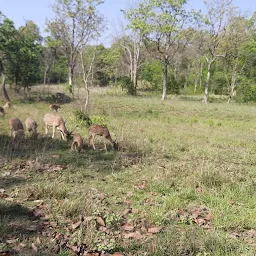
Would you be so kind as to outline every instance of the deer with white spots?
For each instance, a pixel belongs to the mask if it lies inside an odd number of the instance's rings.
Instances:
[[[99,125],[96,124],[89,127],[89,144],[92,145],[94,150],[96,149],[94,144],[94,140],[96,136],[102,136],[104,140],[104,147],[106,151],[107,149],[107,141],[112,147],[112,149],[117,150],[118,148],[118,147],[117,143],[112,140],[110,133],[108,128],[100,125]]]
[[[31,135],[33,138],[37,138],[38,135],[37,130],[37,126],[38,128],[37,122],[33,120],[33,119],[29,117],[29,119],[28,117],[25,121],[25,125],[27,129],[27,130]]]
[[[12,142],[16,148],[22,141],[23,141],[25,137],[24,128],[22,123],[20,119],[16,118],[12,118],[10,119],[9,120],[9,127],[11,131]]]
[[[66,141],[68,136],[70,135],[70,134],[67,129],[65,125],[65,123],[62,117],[61,116],[49,113],[48,113],[46,114],[45,115],[43,121],[45,125],[45,134],[48,134],[48,128],[51,127],[52,127],[53,131],[52,138],[56,137],[55,136],[55,134],[56,128],[60,132],[62,139]]]

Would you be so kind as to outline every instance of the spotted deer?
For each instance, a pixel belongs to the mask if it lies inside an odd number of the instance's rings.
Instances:
[[[6,103],[3,107],[4,109],[12,107],[11,106],[11,102],[9,101],[7,102]]]
[[[36,139],[38,135],[37,130],[37,126],[38,128],[37,122],[33,120],[33,119],[29,117],[29,119],[28,117],[25,121],[25,125],[27,129],[27,130],[31,135],[32,137]]]
[[[23,124],[22,123],[20,119],[16,118],[12,118],[10,119],[9,120],[9,127],[11,131],[12,143],[15,145],[13,146],[18,146],[21,141],[24,140],[25,137]]]
[[[77,133],[73,133],[72,132],[71,137],[73,137],[73,140],[71,145],[71,149],[73,150],[77,150],[79,152],[82,150],[83,146],[83,139],[81,135]]]
[[[0,111],[3,115],[4,117],[5,115],[5,111],[3,107],[0,107]]]
[[[61,109],[61,106],[56,104],[51,104],[49,107],[50,110],[55,110],[57,113],[58,109]]]
[[[48,134],[48,127],[52,127],[53,129],[52,139],[53,137],[54,139],[56,128],[60,131],[60,132],[62,139],[66,141],[68,136],[70,135],[70,134],[67,129],[65,125],[65,123],[62,117],[61,116],[49,113],[45,114],[43,121],[45,125],[45,134]]]
[[[96,125],[96,124],[89,127],[89,144],[92,145],[94,150],[96,150],[94,143],[94,140],[97,135],[99,136],[103,136],[104,142],[104,149],[107,150],[107,142],[113,147],[111,148],[117,150],[118,148],[118,147],[117,143],[112,140],[110,133],[107,127],[104,127],[100,125]]]

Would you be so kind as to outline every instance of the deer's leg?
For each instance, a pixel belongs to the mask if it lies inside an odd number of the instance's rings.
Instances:
[[[89,144],[92,145],[94,150],[96,150],[94,143],[94,141],[95,135],[93,134],[91,134],[89,138]]]
[[[105,151],[107,151],[107,139],[108,141],[107,137],[103,136],[104,146]]]
[[[48,127],[49,126],[45,125],[45,133],[47,136],[48,132]]]
[[[52,138],[54,138],[55,134],[55,126],[53,124],[53,133]]]
[[[62,139],[65,140],[64,135],[62,131],[60,131]]]
[[[73,140],[71,147],[72,150],[75,150],[76,148],[75,140],[74,142]]]

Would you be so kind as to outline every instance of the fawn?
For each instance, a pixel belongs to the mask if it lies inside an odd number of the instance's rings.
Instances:
[[[9,120],[9,127],[11,131],[12,143],[16,148],[20,143],[25,138],[24,129],[23,125],[20,119],[16,118],[12,118],[10,119]]]
[[[38,135],[37,130],[37,126],[38,128],[37,122],[33,120],[33,119],[29,117],[29,119],[28,117],[25,121],[25,125],[29,133],[32,133],[32,137],[36,139]]]
[[[0,111],[3,115],[4,117],[5,115],[5,111],[3,107],[0,107]]]
[[[73,139],[71,147],[72,150],[77,150],[79,152],[82,150],[83,146],[83,139],[81,135],[77,133],[73,133],[70,135],[74,138]]]
[[[97,135],[99,136],[103,136],[104,140],[104,147],[106,151],[107,149],[107,145],[106,147],[107,140],[112,147],[112,149],[117,150],[118,148],[118,144],[112,140],[110,133],[107,127],[106,127],[99,125],[96,124],[89,127],[89,144],[92,145],[94,150],[96,150],[94,143],[94,140]]]

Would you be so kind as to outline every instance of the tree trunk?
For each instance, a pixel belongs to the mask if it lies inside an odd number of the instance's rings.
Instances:
[[[231,80],[231,91],[229,96],[228,101],[227,103],[229,104],[231,100],[234,95],[234,93],[236,85],[237,69],[238,62],[238,58],[236,58],[235,61],[233,68]]]
[[[71,64],[69,67],[69,91],[73,96],[73,82],[74,68]]]
[[[4,73],[0,74],[2,75],[2,83],[3,93],[6,100],[7,101],[11,102],[11,101],[8,94],[6,87],[5,80],[6,82],[6,78]]]
[[[134,92],[133,92],[135,96],[137,93],[137,74],[138,68],[137,67],[137,63],[134,63],[133,78],[133,86]]]
[[[88,112],[89,102],[89,97],[90,99],[89,94],[90,92],[87,86],[85,89],[86,94],[85,97],[84,112],[87,113]]]
[[[209,85],[211,74],[211,68],[213,61],[212,59],[209,59],[208,63],[207,76],[205,85],[204,98],[203,102],[207,104],[209,99]]]
[[[201,61],[200,68],[200,77],[199,84],[199,88],[202,88],[202,84],[203,70],[203,61]]]
[[[167,71],[168,67],[168,64],[165,60],[164,64],[163,79],[163,89],[162,100],[165,100],[166,99],[167,91],[167,83],[168,69]]]
[[[48,64],[45,68],[44,73],[44,78],[43,83],[45,86],[46,83],[47,75],[49,68]]]

